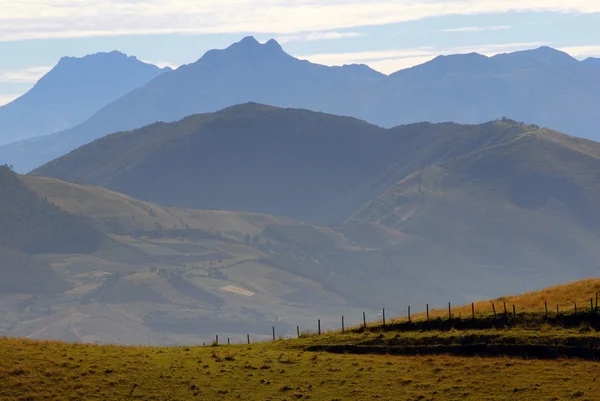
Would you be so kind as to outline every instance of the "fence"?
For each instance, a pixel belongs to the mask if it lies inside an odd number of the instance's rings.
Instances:
[[[483,314],[478,317],[475,303],[471,303],[471,316],[464,320],[460,314],[457,318],[453,313],[452,305],[449,301],[446,316],[432,317],[430,311],[429,304],[426,304],[425,313],[421,315],[420,320],[415,320],[411,312],[411,305],[407,309],[407,314],[405,318],[398,318],[391,321],[386,320],[386,308],[382,309],[381,322],[367,324],[366,312],[362,312],[362,325],[348,328],[346,324],[346,317],[341,315],[341,333],[366,331],[370,329],[407,331],[416,330],[433,330],[437,329],[446,330],[450,328],[470,329],[494,328],[499,322],[508,325],[520,323],[516,320],[521,315],[528,315],[533,318],[541,316],[546,322],[561,324],[566,327],[574,327],[582,323],[579,315],[594,316],[593,323],[596,329],[600,329],[599,303],[600,297],[600,292],[596,292],[594,296],[590,298],[590,305],[589,309],[573,302],[572,315],[570,310],[560,309],[560,304],[556,304],[556,312],[550,312],[548,302],[544,300],[543,313],[522,312],[518,315],[515,303],[510,310],[506,302],[500,303],[502,308],[498,313],[495,302],[491,302],[492,314],[488,315]],[[296,334],[297,338],[307,335],[322,335],[321,319],[317,319],[317,332],[302,332],[300,326],[296,326]],[[272,325],[272,341],[277,341],[276,332],[276,327]],[[220,345],[218,334],[211,345],[216,346]],[[245,341],[251,345],[251,335],[247,333]],[[231,346],[231,338],[227,337],[227,344]]]

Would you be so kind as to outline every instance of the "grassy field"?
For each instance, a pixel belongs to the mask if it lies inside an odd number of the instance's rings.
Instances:
[[[559,303],[596,289],[600,280],[589,280],[505,299],[519,303],[525,310],[513,316],[482,314],[474,318],[434,318],[409,322],[398,320],[385,325],[370,323],[366,329],[357,327],[341,332],[302,335],[301,338],[260,343],[252,337],[253,344],[170,348],[101,346],[0,338],[0,400],[289,400],[304,399],[327,400],[501,400],[512,399],[535,400],[596,400],[600,391],[600,338],[598,313],[587,308],[554,316],[537,311],[535,305],[551,296]]]
[[[304,399],[327,400],[421,400],[442,399],[446,400],[565,399],[597,400],[600,384],[596,379],[600,374],[600,365],[594,362],[575,360],[529,360],[499,357],[493,358],[443,356],[401,356],[337,354],[307,351],[289,342],[265,344],[191,348],[154,348],[95,346],[5,339],[0,341],[0,400],[214,400],[229,399],[252,400],[285,400]]]

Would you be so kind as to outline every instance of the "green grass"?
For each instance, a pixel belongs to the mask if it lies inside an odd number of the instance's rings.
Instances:
[[[0,400],[213,400],[230,399],[253,400],[285,400],[304,399],[327,400],[398,400],[433,400],[578,399],[593,400],[600,390],[600,366],[597,362],[600,340],[598,315],[588,310],[547,319],[543,313],[520,313],[509,322],[503,317],[484,316],[468,321],[472,327],[459,330],[468,320],[453,319],[453,326],[442,318],[420,323],[394,323],[384,326],[371,325],[366,328],[351,328],[343,332],[303,335],[298,339],[237,345],[168,348],[99,346],[0,338]]]
[[[456,400],[553,399],[594,399],[600,390],[600,383],[594,379],[600,375],[600,365],[594,362],[567,359],[551,360],[442,356],[404,356],[337,354],[306,351],[314,338],[263,344],[188,348],[163,348],[98,346],[5,339],[0,339],[0,382],[0,399],[5,400],[213,400],[230,399],[253,400],[286,400],[303,399],[326,400],[398,400],[418,400],[433,399]],[[358,334],[350,334],[349,340]]]

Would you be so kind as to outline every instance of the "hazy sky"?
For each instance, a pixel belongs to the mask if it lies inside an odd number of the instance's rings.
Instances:
[[[427,61],[438,54],[476,52],[488,55],[547,45],[564,50],[576,57],[600,56],[600,0],[399,0],[393,1],[315,0],[0,0],[0,105],[8,102],[26,91],[63,56],[80,56],[101,51],[117,50],[160,65],[177,66],[195,61],[211,48],[222,48],[248,35],[254,35],[259,41],[276,38],[289,54],[324,64],[366,63],[377,70],[388,73]]]

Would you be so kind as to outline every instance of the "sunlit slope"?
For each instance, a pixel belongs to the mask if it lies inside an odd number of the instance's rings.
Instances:
[[[510,295],[488,300],[482,300],[466,305],[450,305],[450,311],[454,317],[471,317],[474,307],[476,316],[492,315],[495,308],[497,315],[504,314],[504,304],[506,304],[508,313],[512,315],[513,311],[520,313],[545,313],[547,305],[549,315],[556,315],[557,305],[560,313],[574,313],[576,304],[579,311],[590,310],[590,300],[596,307],[596,294],[600,294],[600,278],[592,278],[574,282],[516,295]],[[444,305],[430,305],[430,318],[440,317],[447,318],[449,313],[448,304]],[[420,312],[426,309],[426,305],[411,305],[413,312],[411,318],[421,320],[426,319],[426,313]],[[407,311],[401,316],[393,318],[398,321],[407,320]]]
[[[206,230],[214,233],[218,232],[225,236],[233,236],[243,240],[245,234],[254,235],[259,234],[267,226],[271,224],[283,224],[302,225],[294,219],[257,214],[228,211],[188,209],[168,207],[138,200],[126,195],[108,190],[103,188],[73,183],[51,178],[30,176],[20,176],[22,180],[40,196],[45,198],[67,212],[77,215],[85,215],[103,224],[108,231],[119,233],[138,233],[156,231],[197,230]]]

